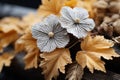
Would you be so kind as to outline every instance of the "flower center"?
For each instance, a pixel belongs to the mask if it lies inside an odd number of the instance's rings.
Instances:
[[[80,19],[76,18],[78,19],[75,19],[75,23],[80,23]]]
[[[54,33],[53,32],[49,32],[48,35],[49,37],[53,37],[54,35]]]

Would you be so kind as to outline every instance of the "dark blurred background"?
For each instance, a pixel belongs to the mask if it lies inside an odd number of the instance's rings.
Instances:
[[[41,0],[0,0],[0,3],[4,3],[13,4],[26,7],[34,8],[38,8],[39,4],[40,6]]]
[[[29,13],[30,12],[35,12],[37,8],[38,8],[41,3],[41,0],[0,0],[0,18],[8,16],[13,16],[20,17],[25,15]]]

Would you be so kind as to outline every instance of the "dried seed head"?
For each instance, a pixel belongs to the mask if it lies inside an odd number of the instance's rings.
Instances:
[[[113,14],[111,18],[112,18],[113,21],[119,19],[120,15],[118,14]]]
[[[113,23],[114,29],[114,31],[120,35],[120,19],[119,19]]]
[[[53,32],[50,32],[49,31],[48,36],[52,38],[54,35],[54,33]]]
[[[103,21],[106,23],[108,23],[112,21],[112,19],[110,17],[106,16]]]
[[[104,31],[108,31],[108,25],[107,24],[103,22],[100,26]]]
[[[93,5],[97,8],[106,9],[108,7],[108,3],[103,0],[99,0],[101,1],[98,1]]]
[[[120,9],[120,1],[112,1],[111,3],[110,1],[109,10],[112,12],[118,13]]]

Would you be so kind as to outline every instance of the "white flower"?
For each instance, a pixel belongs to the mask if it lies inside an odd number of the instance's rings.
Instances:
[[[67,29],[67,32],[70,33],[71,33],[78,38],[82,38],[88,35],[87,34],[87,33],[92,30],[95,26],[95,24],[93,20],[87,17],[89,17],[87,10],[86,10],[82,8],[78,8],[76,7],[72,9],[73,8],[67,7],[63,7],[60,13],[61,13],[60,22],[62,27]]]
[[[48,16],[48,17],[44,19],[44,21],[34,25],[33,24],[32,31],[33,38],[37,39],[37,45],[40,49],[42,52],[50,52],[57,48],[62,48],[66,46],[68,44],[69,40],[69,36],[67,35],[67,31],[63,28],[61,26],[58,19],[55,15],[52,15]]]

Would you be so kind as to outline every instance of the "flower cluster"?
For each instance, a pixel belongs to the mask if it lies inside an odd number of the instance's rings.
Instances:
[[[66,79],[71,80],[81,80],[85,77],[84,73],[87,71],[83,69],[87,67],[90,72],[93,73],[95,68],[95,70],[99,70],[103,72],[106,72],[105,65],[105,63],[101,57],[107,60],[113,60],[113,57],[120,57],[120,56],[117,52],[119,51],[118,46],[116,46],[120,44],[120,29],[119,25],[120,21],[120,16],[119,14],[120,10],[119,3],[120,5],[120,0],[65,0],[40,0],[43,2],[42,3],[35,14],[29,14],[25,16],[21,17],[21,19],[13,17],[4,18],[0,20],[0,55],[0,73],[5,65],[6,66],[9,67],[12,61],[13,58],[13,61],[15,56],[19,63],[20,61],[20,65],[23,65],[21,58],[23,58],[23,61],[25,65],[25,66],[21,68],[29,69],[34,68],[38,68],[38,67],[42,68],[42,73],[45,77],[44,76],[45,80],[51,80],[59,75],[59,71],[60,72],[66,75]],[[9,50],[11,51],[8,50],[9,46],[15,47]],[[23,56],[24,52],[26,53],[24,57]],[[18,56],[17,53],[21,53]],[[115,42],[117,45],[115,45],[114,44]],[[82,79],[83,74],[84,75],[84,76]],[[69,66],[65,66],[68,65],[69,63]]]
[[[95,26],[94,21],[91,19],[89,17],[87,10],[86,10],[82,8],[78,8],[76,7],[72,9],[73,8],[67,7],[63,7],[60,13],[61,13],[60,19],[56,16],[52,14],[46,18],[41,22],[34,25],[33,24],[32,31],[33,38],[37,39],[37,45],[42,52],[49,52],[53,51],[57,48],[63,48],[67,45],[70,40],[69,41],[69,37],[68,33],[71,33],[72,34],[79,39],[79,38],[83,38],[88,35],[87,34],[87,33],[92,30]]]

